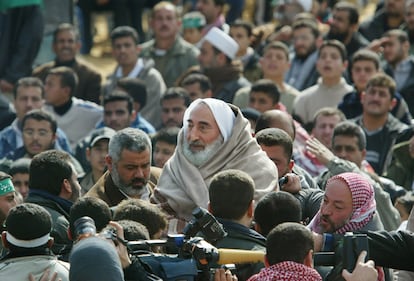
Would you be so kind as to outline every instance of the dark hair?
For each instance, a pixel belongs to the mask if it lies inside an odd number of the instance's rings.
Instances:
[[[260,79],[253,83],[251,87],[250,94],[250,96],[252,92],[261,92],[265,94],[270,97],[273,101],[273,104],[277,104],[279,102],[280,98],[280,93],[277,86],[272,80],[268,79]]]
[[[190,97],[187,90],[181,87],[171,87],[167,89],[165,93],[161,98],[160,101],[161,106],[163,102],[163,101],[167,100],[176,99],[181,99],[184,101],[184,105],[187,107],[190,105],[191,101]]]
[[[205,92],[212,89],[212,85],[210,79],[206,75],[199,73],[192,73],[187,76],[181,81],[180,86],[186,86],[191,85],[197,83],[199,83],[201,91],[204,93]]]
[[[305,28],[309,28],[314,37],[317,38],[320,36],[320,32],[316,22],[312,20],[304,19],[296,21],[292,24],[292,29],[293,31],[297,29]]]
[[[55,75],[60,77],[60,86],[62,87],[66,87],[70,88],[70,94],[72,97],[76,90],[76,88],[78,84],[78,77],[74,70],[68,67],[62,66],[61,66],[50,69],[47,75]]]
[[[281,50],[286,56],[286,58],[289,62],[289,50],[286,44],[280,41],[272,41],[270,42],[264,46],[263,50],[263,54],[265,54],[268,50],[272,49]]]
[[[136,221],[130,220],[124,219],[126,220],[121,220],[117,221],[121,226],[123,228],[124,234],[124,238],[129,241],[147,240],[151,238],[149,234],[148,229],[142,224]]]
[[[57,37],[60,32],[65,31],[69,31],[73,33],[74,33],[76,41],[79,41],[80,39],[79,34],[77,30],[72,24],[68,23],[60,23],[57,28],[53,31],[53,43],[56,43],[57,41]]]
[[[52,226],[52,221],[51,216],[47,210],[43,207],[37,204],[27,203],[22,203],[12,208],[9,213],[5,221],[7,232],[14,236],[16,238],[20,240],[32,240],[46,235],[51,232]],[[9,241],[8,241],[11,245],[10,249],[13,251],[18,248],[23,248],[16,245],[14,245]],[[45,244],[35,248],[46,248],[46,242]]]
[[[341,58],[343,62],[347,61],[347,52],[345,47],[343,43],[337,40],[325,40],[322,44],[319,49],[318,58],[321,56],[321,53],[323,49],[327,47],[331,47],[335,48],[339,51]]]
[[[177,145],[177,142],[178,134],[180,130],[180,128],[176,127],[170,127],[166,128],[163,128],[161,129],[156,133],[152,136],[152,143],[154,148],[155,146],[155,145],[158,141],[162,141],[172,145]]]
[[[374,75],[368,80],[366,87],[366,90],[371,87],[386,87],[389,91],[390,95],[390,99],[392,99],[395,97],[396,85],[395,80],[391,77],[388,75],[384,73],[378,73]]]
[[[138,44],[139,42],[139,36],[136,30],[133,28],[129,26],[121,26],[114,28],[110,35],[111,41],[113,45],[114,41],[120,38],[126,37],[130,37],[134,40],[135,44]]]
[[[29,181],[29,185],[31,189],[36,189],[43,190],[50,193],[50,194],[58,196],[61,190],[62,183],[66,179],[70,180],[72,175],[73,171],[72,165],[70,163],[71,159],[69,154],[63,151],[53,150],[49,150],[40,153],[33,157],[32,161],[30,165]]]
[[[212,179],[209,188],[209,196],[211,212],[214,216],[225,219],[234,220],[240,219],[247,211],[253,199],[255,186],[253,179],[245,172],[238,170],[225,170],[215,175]]]
[[[4,180],[5,179],[11,178],[11,175],[8,174],[2,171],[0,171],[0,181]]]
[[[50,125],[53,134],[55,134],[57,130],[57,123],[53,116],[48,112],[41,109],[35,109],[26,113],[22,120],[22,128],[23,130],[27,121],[27,120],[32,119],[40,122],[41,121],[47,121]]]
[[[136,102],[140,104],[140,109],[141,109],[146,105],[147,99],[147,91],[145,82],[138,78],[123,77],[118,80],[117,81],[117,86],[121,88],[125,91],[133,98],[134,102]]]
[[[136,221],[144,225],[148,230],[150,236],[152,239],[154,235],[161,230],[164,230],[167,225],[167,221],[166,217],[159,208],[152,204],[146,201],[139,199],[128,199],[121,202],[116,208],[114,214],[114,220],[118,221],[121,220],[131,220]]]
[[[17,97],[17,93],[19,88],[22,87],[24,88],[29,87],[37,87],[41,89],[41,93],[42,99],[44,96],[44,87],[43,83],[39,78],[35,77],[25,77],[21,78],[17,81],[15,86],[13,89],[13,93],[15,100]]]
[[[99,232],[107,226],[109,222],[112,218],[111,210],[107,203],[101,199],[94,197],[81,197],[71,206],[69,218],[70,228],[73,240],[76,240],[74,222],[78,219],[82,217],[87,216],[94,220],[97,232]]]
[[[231,27],[240,27],[246,30],[248,37],[252,36],[253,34],[254,25],[251,22],[239,19],[235,20],[230,26]]]
[[[357,7],[352,3],[344,1],[343,1],[336,3],[333,9],[333,10],[342,11],[348,12],[348,15],[349,23],[353,25],[358,23],[359,21],[359,13]]]
[[[289,222],[280,224],[271,230],[267,237],[266,250],[266,254],[269,264],[272,265],[285,261],[291,261],[302,264],[309,251],[314,249],[314,243],[311,231],[305,226],[299,223]]]
[[[366,138],[365,134],[363,130],[360,126],[355,123],[351,121],[344,121],[337,124],[334,129],[332,139],[332,145],[334,145],[334,140],[336,136],[356,137],[358,142],[357,142],[359,150],[361,151],[366,148]]]
[[[29,172],[30,165],[31,161],[31,159],[27,158],[20,158],[12,163],[10,167],[9,173],[13,178],[13,175],[20,173],[24,174],[28,174]],[[1,176],[0,179],[1,181]]]
[[[398,29],[391,29],[393,30],[389,30],[382,35],[382,37],[396,37],[400,43],[404,43],[409,41],[408,35],[406,31]]]
[[[130,114],[132,113],[133,109],[133,100],[131,96],[126,92],[121,90],[113,90],[113,91],[104,97],[103,104],[104,107],[109,103],[120,101],[124,101],[127,102],[127,109]]]
[[[285,155],[289,161],[292,157],[293,151],[293,141],[291,137],[283,130],[278,128],[269,128],[261,130],[260,131],[256,133],[255,137],[259,145],[270,146],[279,146],[283,147],[283,150]]]
[[[370,61],[374,63],[376,69],[377,71],[380,67],[380,59],[377,53],[367,49],[364,49],[356,51],[352,57],[352,65],[359,61]]]
[[[267,236],[270,231],[276,226],[284,222],[295,222],[299,223],[301,219],[302,215],[302,211],[300,201],[291,194],[287,192],[283,191],[273,192],[267,194],[260,199],[256,206],[254,213],[254,219],[260,228],[260,232],[263,236]]]

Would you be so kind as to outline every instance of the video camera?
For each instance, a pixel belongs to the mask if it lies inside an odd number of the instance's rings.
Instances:
[[[368,238],[366,234],[353,234],[352,232],[348,232],[344,235],[342,244],[342,249],[339,253],[333,252],[319,252],[314,254],[314,266],[334,266],[339,264],[342,260],[343,268],[348,270],[349,272],[353,271],[356,265],[356,262],[359,256],[362,251],[367,251],[366,262],[369,258]]]
[[[172,258],[178,261],[185,260],[195,261],[191,263],[186,263],[186,271],[192,271],[188,266],[192,266],[196,267],[197,272],[197,280],[210,280],[210,269],[218,265],[264,262],[264,253],[259,251],[240,250],[228,249],[218,249],[211,244],[223,239],[227,234],[220,223],[205,209],[198,207],[192,212],[194,219],[190,221],[184,229],[182,234],[169,234],[167,240],[151,240],[129,241],[119,238],[114,231],[105,231],[99,235],[107,239],[111,239],[116,243],[121,243],[127,247],[129,254],[139,257],[145,255],[148,257],[144,261],[150,263],[152,262],[151,267],[158,267],[154,263],[153,257],[157,254],[151,253],[151,247],[156,246],[161,247],[163,252],[168,254],[170,263]],[[79,240],[91,236],[96,235],[96,229],[93,220],[88,217],[82,217],[75,221],[75,233]],[[180,265],[176,263],[174,270]],[[159,260],[163,259],[165,256],[160,256]],[[201,234],[203,237],[196,236]],[[182,280],[191,280],[189,279],[179,279]]]

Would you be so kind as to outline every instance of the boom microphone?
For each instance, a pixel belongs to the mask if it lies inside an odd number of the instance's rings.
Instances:
[[[265,253],[260,251],[243,250],[231,249],[227,249],[219,248],[221,249],[217,249],[219,257],[218,258],[217,264],[223,265],[226,264],[232,264],[251,263],[255,263],[260,262],[264,263],[264,259]]]

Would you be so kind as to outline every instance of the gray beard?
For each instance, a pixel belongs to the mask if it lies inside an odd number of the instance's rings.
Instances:
[[[211,144],[206,146],[204,150],[196,152],[192,152],[190,149],[190,145],[186,139],[184,139],[183,152],[184,156],[186,157],[188,161],[192,163],[194,166],[199,167],[206,163],[221,147],[223,143],[223,138],[220,134],[220,137],[212,143]]]
[[[111,177],[114,183],[120,190],[122,192],[131,197],[137,197],[141,195],[145,192],[145,189],[146,185],[142,186],[144,187],[138,189],[132,186],[124,184],[121,180],[116,168],[114,164],[114,166],[111,172]]]

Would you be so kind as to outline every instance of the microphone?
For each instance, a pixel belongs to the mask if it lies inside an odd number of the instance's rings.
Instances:
[[[216,250],[218,250],[218,259],[217,264],[223,265],[226,264],[232,264],[251,263],[255,263],[260,262],[264,263],[264,259],[265,253],[260,251],[243,250],[231,249],[223,249],[221,248]]]

